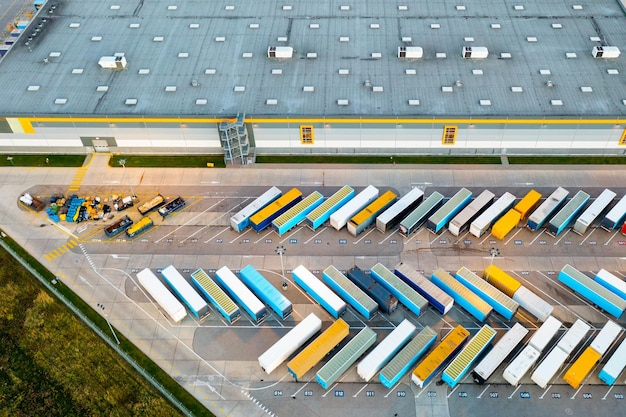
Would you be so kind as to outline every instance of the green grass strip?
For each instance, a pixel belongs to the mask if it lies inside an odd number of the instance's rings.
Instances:
[[[279,164],[283,163],[302,164],[405,164],[501,164],[501,160],[499,156],[424,156],[396,155],[392,156],[358,155],[353,156],[343,155],[258,155],[256,158],[256,163]]]
[[[626,164],[626,157],[614,156],[535,156],[512,156],[508,158],[509,164],[525,165],[622,165]]]
[[[0,166],[17,166],[40,167],[46,166],[55,167],[81,167],[84,163],[87,156],[83,154],[73,154],[69,155],[57,154],[0,154]]]
[[[142,352],[120,333],[116,332],[120,342],[119,347],[129,356],[145,371],[149,374],[167,391],[175,398],[190,412],[195,416],[215,417],[212,413],[208,410],[194,397]],[[105,334],[111,334],[108,324],[104,318],[61,282],[55,285],[55,289],[70,303],[75,307]],[[8,236],[3,236],[2,240],[20,257],[38,273],[44,280],[51,281],[57,278],[37,260],[12,239]],[[53,298],[56,294],[49,293]]]
[[[142,167],[149,168],[153,167],[164,168],[205,168],[210,167],[221,168],[225,167],[224,159],[224,155],[129,155],[117,154],[110,157],[109,164],[110,167],[119,167],[123,165],[119,162],[124,159],[126,167]]]

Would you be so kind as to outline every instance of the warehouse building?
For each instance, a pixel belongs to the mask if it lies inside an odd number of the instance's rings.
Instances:
[[[535,0],[425,2],[413,0],[334,0],[321,2],[218,0],[184,0],[122,2],[118,0],[48,0],[0,60],[0,150],[12,152],[81,152],[100,151],[150,153],[224,152],[227,160],[246,164],[259,154],[384,154],[491,155],[547,154],[624,155],[626,150],[626,70],[620,49],[626,45],[626,16],[620,0],[600,0],[584,4],[568,0],[549,4]]]

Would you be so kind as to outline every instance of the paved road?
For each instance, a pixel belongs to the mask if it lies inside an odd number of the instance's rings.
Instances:
[[[327,194],[344,185],[390,187],[404,195],[414,185],[428,191],[436,189],[448,196],[462,185],[476,191],[488,188],[497,194],[506,189],[519,196],[531,186],[545,192],[561,185],[574,192],[582,188],[595,197],[605,186],[623,194],[624,169],[612,167],[542,168],[487,166],[448,167],[400,166],[374,167],[266,166],[226,169],[153,169],[127,168],[125,178],[120,168],[108,168],[105,154],[91,158],[79,193],[102,196],[127,193],[129,181],[142,200],[158,192],[168,196],[184,195],[189,203],[185,210],[162,221],[153,213],[157,226],[132,241],[122,238],[107,239],[102,232],[103,222],[51,225],[42,215],[20,210],[14,202],[25,189],[42,196],[65,191],[74,178],[76,169],[38,168],[0,168],[0,181],[4,195],[12,197],[0,202],[0,225],[89,303],[106,305],[112,324],[218,415],[236,416],[297,415],[341,416],[350,408],[350,414],[463,416],[487,412],[495,405],[518,416],[521,408],[540,417],[571,411],[579,415],[590,415],[595,406],[610,410],[621,405],[624,386],[614,388],[586,384],[580,393],[558,383],[545,392],[526,382],[518,389],[506,385],[476,386],[466,379],[455,392],[433,383],[419,391],[406,376],[390,391],[378,384],[361,383],[353,366],[336,386],[325,393],[313,378],[296,384],[283,366],[268,376],[259,368],[256,357],[309,312],[314,312],[328,325],[333,319],[291,282],[285,295],[294,303],[294,315],[284,322],[272,316],[259,328],[247,317],[228,327],[215,311],[204,323],[187,317],[181,325],[172,325],[157,309],[134,280],[134,273],[145,267],[159,268],[173,264],[185,274],[201,266],[210,272],[226,264],[235,271],[250,263],[263,272],[276,286],[280,285],[280,261],[273,251],[278,243],[286,246],[285,268],[289,270],[302,263],[317,273],[331,263],[344,270],[356,264],[366,270],[378,262],[390,267],[401,261],[413,263],[428,273],[438,266],[454,271],[463,265],[478,272],[490,263],[489,248],[496,245],[502,254],[493,261],[555,305],[555,315],[568,324],[581,316],[596,328],[609,318],[559,284],[554,274],[567,262],[584,271],[596,271],[602,267],[612,271],[626,271],[620,236],[595,229],[584,238],[569,232],[557,239],[520,229],[502,243],[488,236],[478,239],[464,235],[455,237],[446,232],[436,237],[422,229],[407,240],[396,234],[383,234],[371,229],[356,238],[328,227],[315,232],[299,227],[279,238],[274,232],[236,234],[227,228],[228,215],[272,185],[300,187],[305,194],[315,189]],[[383,337],[407,316],[419,329],[429,324],[442,336],[458,322],[474,332],[482,325],[456,307],[443,319],[431,309],[418,318],[402,309],[389,316],[381,315],[368,324]],[[351,310],[344,317],[354,331],[364,326],[364,319]],[[502,332],[512,324],[493,314],[488,323]],[[537,324],[528,317],[518,314],[515,319],[532,330]],[[140,218],[134,209],[130,217]]]

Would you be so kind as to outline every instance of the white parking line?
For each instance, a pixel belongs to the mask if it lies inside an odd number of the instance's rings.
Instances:
[[[360,392],[361,392],[370,384],[365,384],[358,392],[353,395],[353,398],[356,398]]]
[[[292,394],[291,395],[292,398],[296,398],[294,397],[307,386],[311,381],[312,380],[309,380],[299,389],[294,393]]]
[[[555,246],[572,230],[570,229],[569,229],[554,243]]]
[[[489,383],[485,388],[476,398],[479,398],[480,399],[485,392],[489,389],[490,385]]]
[[[278,243],[282,243],[281,244],[288,240],[297,233],[304,228],[301,226],[291,234],[281,241]]]
[[[589,232],[586,236],[579,244],[579,246],[583,245],[583,244],[591,235],[592,234],[598,229],[595,228],[590,231],[592,232]]]
[[[417,231],[417,232],[412,234],[407,240],[405,240],[404,244],[406,245],[412,240],[418,236],[421,232],[425,230],[425,229],[422,228]]]
[[[447,230],[446,228],[440,235],[436,235],[435,233],[436,238],[431,241],[430,244],[432,245],[435,241],[440,240],[441,240],[444,235],[446,234]]]
[[[514,395],[518,390],[519,389],[521,388],[521,385],[518,385],[508,398],[508,399],[512,399]]]
[[[273,234],[273,229],[270,229],[266,234],[254,242],[255,244],[261,241],[262,240],[266,239],[272,232]]]
[[[214,239],[221,234],[227,231],[228,230],[230,229],[226,228],[225,229],[221,231],[209,239],[204,242],[205,243],[207,243]]]
[[[507,244],[516,237],[524,228],[518,228],[518,230],[505,242],[504,243],[505,246]]]
[[[619,232],[619,230],[615,232],[604,245],[605,246],[607,246],[611,241]]]
[[[603,400],[607,400],[606,399],[609,394],[613,389],[615,386],[616,385],[612,385],[606,393],[601,399]]]
[[[323,230],[321,230],[312,237],[303,243],[306,244],[308,243],[315,238],[320,234],[324,232],[327,228],[326,226],[321,229]]]
[[[418,398],[421,394],[422,393],[427,389],[432,382],[432,379],[426,386],[421,389],[422,390],[417,393],[419,394],[416,394],[415,398]]]
[[[484,242],[488,240],[492,235],[491,232],[490,233],[486,235],[484,239],[481,241],[480,242],[481,245],[485,243]]]
[[[552,386],[553,385],[549,385],[545,391],[544,391],[540,397],[537,398],[542,399],[543,399],[546,394],[548,393]]]
[[[469,231],[465,231],[467,232],[455,242],[453,243],[456,244],[457,244],[465,239],[465,238],[469,233]]]
[[[379,245],[384,243],[386,241],[392,236],[397,233],[399,232],[397,230],[392,233],[391,233],[381,241],[380,240]]]
[[[237,237],[229,242],[230,243],[232,244],[233,243],[252,230],[252,229],[249,228],[249,229],[245,231],[245,232],[241,234]],[[209,241],[205,242],[205,243],[209,243],[207,242]]]
[[[333,391],[334,389],[339,383],[335,383],[332,387],[323,394],[322,397],[326,397],[328,394],[329,393]]]
[[[367,233],[361,237],[361,238],[354,242],[352,243],[356,245],[357,244],[366,237],[370,234],[376,230],[374,229],[371,230]]]
[[[541,229],[543,230],[529,243],[529,246],[533,244],[545,231],[545,229]]]
[[[185,226],[191,223],[191,222],[221,203],[226,199],[221,199],[221,200],[204,210],[200,212],[195,216],[190,219],[181,225],[177,227],[172,231],[164,236],[163,236],[154,242],[158,243],[165,238],[176,232]]]

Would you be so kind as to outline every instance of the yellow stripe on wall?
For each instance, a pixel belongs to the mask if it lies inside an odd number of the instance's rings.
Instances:
[[[34,134],[35,130],[32,125],[31,121],[27,118],[18,118],[19,122],[22,128],[23,133],[30,134]]]
[[[245,123],[266,124],[311,124],[315,123],[342,124],[387,124],[391,125],[400,124],[480,124],[488,125],[499,124],[521,125],[528,124],[562,125],[567,124],[594,125],[626,124],[626,119],[622,118],[591,119],[579,118],[538,118],[521,119],[509,118],[501,119],[469,118],[406,118],[398,117],[394,118],[354,117],[339,118],[335,117],[316,117],[306,118],[300,117],[288,118],[284,117],[270,118],[264,117],[260,118],[250,117],[245,119]],[[234,121],[234,118],[183,118],[161,117],[131,117],[127,118],[117,117],[34,117],[30,118],[6,118],[14,132],[35,133],[31,122],[58,123],[72,122],[77,124],[94,122],[103,123],[184,123],[188,124],[199,123],[217,123],[227,120]]]

